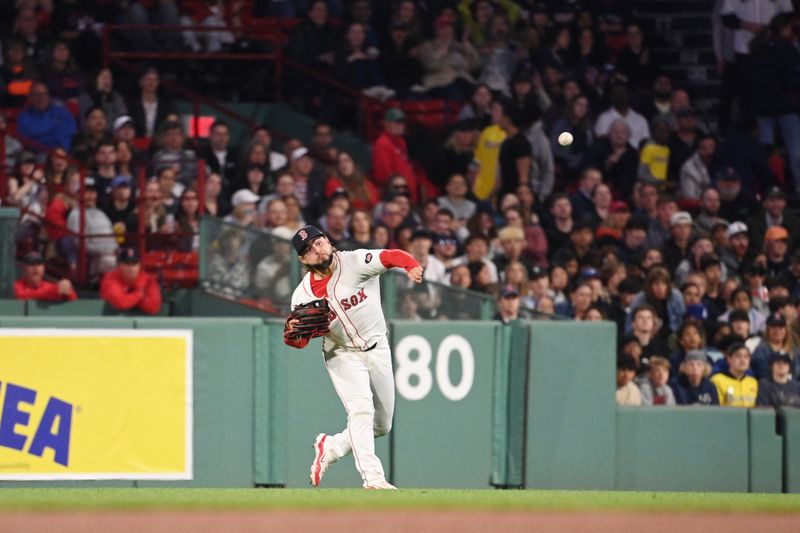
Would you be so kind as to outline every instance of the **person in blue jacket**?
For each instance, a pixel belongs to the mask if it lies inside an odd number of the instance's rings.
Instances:
[[[17,121],[18,133],[42,146],[33,146],[38,151],[44,151],[42,147],[53,148],[60,147],[68,151],[71,149],[71,141],[77,130],[75,119],[66,108],[55,104],[51,101],[49,90],[43,82],[33,83],[29,96],[29,104],[19,115]]]
[[[708,378],[711,371],[711,365],[705,352],[701,350],[689,350],[680,366],[679,374],[669,382],[677,405],[719,405],[718,393],[715,386]]]

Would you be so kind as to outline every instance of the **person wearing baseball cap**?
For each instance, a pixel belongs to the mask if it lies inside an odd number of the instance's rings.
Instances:
[[[290,313],[285,322],[284,344],[302,350],[316,335],[321,337],[325,365],[335,390],[347,412],[347,428],[335,434],[318,433],[314,445],[315,456],[311,466],[309,479],[312,486],[318,486],[328,468],[339,459],[352,453],[357,457],[355,465],[361,476],[364,489],[396,489],[386,479],[381,461],[375,453],[375,438],[389,432],[392,424],[394,400],[394,381],[391,352],[380,294],[380,275],[393,268],[402,268],[411,282],[418,284],[423,281],[423,268],[413,256],[400,249],[361,249],[350,252],[338,252],[325,234],[317,226],[307,225],[296,232],[292,238],[292,245],[307,271],[292,295]],[[323,309],[330,319],[325,329],[303,334],[299,308]]]
[[[45,262],[42,254],[37,251],[31,251],[24,254],[22,258],[22,275],[14,284],[15,298],[21,300],[34,300],[50,302],[71,301],[77,299],[77,295],[69,279],[64,278],[55,283],[44,279],[45,269]]]
[[[136,136],[136,127],[134,119],[129,115],[122,115],[115,118],[113,122],[112,129],[113,137],[115,142],[125,141],[128,142],[132,142]]]
[[[792,349],[790,342],[786,319],[781,312],[772,312],[767,318],[765,331],[760,342],[752,352],[751,365],[751,369],[754,376],[758,379],[769,378],[769,360],[775,354],[788,354]]]
[[[406,129],[406,116],[402,109],[395,107],[390,107],[383,114],[383,131],[376,139],[372,146],[372,177],[378,190],[386,191],[394,175],[399,174],[405,178],[411,198],[412,204],[417,204],[421,177],[417,175],[410,160],[407,144],[405,137]]]
[[[680,364],[678,375],[672,378],[669,383],[677,405],[719,405],[718,390],[708,378],[711,371],[710,361],[705,351],[696,349],[688,351]]]
[[[498,293],[497,304],[497,309],[493,319],[502,321],[505,325],[521,317],[519,315],[520,303],[520,295],[517,288],[510,284],[503,285]]]
[[[237,224],[245,227],[252,225],[255,221],[257,212],[256,205],[260,200],[259,196],[249,189],[240,189],[235,192],[231,199],[231,204],[233,208],[232,212],[223,219],[224,223]]]
[[[734,221],[727,226],[726,233],[727,245],[723,246],[720,251],[720,257],[730,272],[738,272],[742,267],[750,259],[750,242],[748,226],[744,222],[738,221]]]
[[[118,265],[115,269],[105,274],[101,281],[100,295],[110,306],[119,311],[155,315],[161,310],[162,302],[162,296],[161,289],[154,275],[146,272],[142,269],[138,250],[134,247],[123,247],[119,249],[117,257]]]
[[[787,229],[781,226],[772,226],[766,232],[764,236],[764,251],[767,257],[767,273],[769,277],[776,277],[782,275],[786,275],[790,274],[791,258],[788,253],[788,249],[789,233]]]
[[[796,236],[800,227],[800,219],[794,215],[792,210],[787,210],[787,196],[784,190],[774,184],[764,192],[761,209],[746,220],[750,231],[750,244],[751,250],[763,250],[763,239],[769,228],[776,226],[781,226],[787,229],[789,233],[789,249],[795,249]]]
[[[793,360],[786,352],[777,352],[770,356],[768,362],[768,376],[760,380],[758,384],[758,395],[755,403],[760,406],[769,406],[774,408],[783,407],[800,407],[800,383],[792,377],[797,374],[797,357]]]

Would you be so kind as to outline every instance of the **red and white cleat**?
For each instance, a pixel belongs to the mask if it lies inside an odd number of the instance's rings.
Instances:
[[[323,476],[329,466],[335,462],[335,460],[330,460],[330,455],[326,449],[325,445],[328,435],[321,433],[316,437],[313,447],[315,451],[315,457],[310,469],[309,481],[312,486],[319,486]]]

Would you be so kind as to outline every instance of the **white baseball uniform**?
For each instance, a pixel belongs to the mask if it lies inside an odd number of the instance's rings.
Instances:
[[[352,452],[365,487],[385,481],[385,474],[380,460],[375,453],[374,438],[384,435],[391,429],[395,398],[391,355],[381,301],[379,275],[389,270],[381,260],[381,253],[399,253],[410,258],[405,252],[378,250],[357,250],[350,252],[335,251],[331,265],[332,274],[327,283],[327,299],[331,310],[336,314],[331,323],[331,330],[323,339],[323,357],[333,385],[347,412],[348,421],[346,430],[327,438],[326,448],[332,462]],[[319,299],[312,290],[311,273],[307,273],[292,295],[292,307]]]

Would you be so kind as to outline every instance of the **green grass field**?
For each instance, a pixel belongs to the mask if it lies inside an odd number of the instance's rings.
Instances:
[[[639,492],[599,491],[438,490],[408,489],[396,491],[366,491],[359,489],[104,489],[33,489],[21,488],[16,489],[0,489],[0,511],[43,510],[69,510],[172,509],[180,510],[217,509],[243,510],[308,509],[364,510],[443,509],[460,510],[593,511],[732,512],[800,513],[800,495],[764,494]]]

